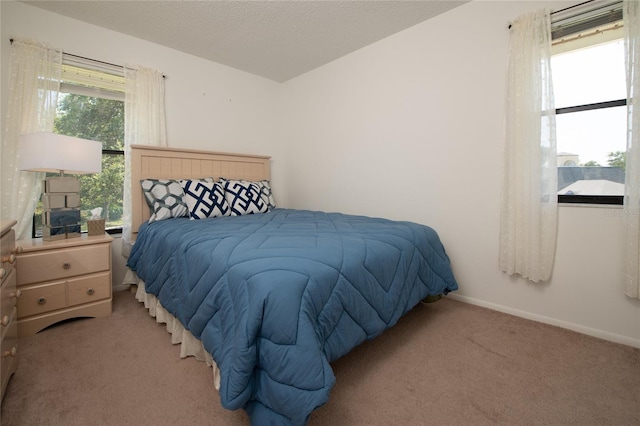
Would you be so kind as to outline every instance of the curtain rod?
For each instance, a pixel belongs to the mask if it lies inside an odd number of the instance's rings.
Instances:
[[[111,63],[104,61],[93,59],[78,55],[65,52],[63,52],[63,54],[77,58],[92,61],[111,66],[121,68],[125,68],[124,66]],[[10,44],[13,44],[14,40],[13,38],[10,38]],[[166,79],[166,77],[163,73],[162,77]]]
[[[572,9],[589,3],[591,3],[595,0],[588,0],[581,3],[571,6],[555,11],[551,12],[551,15]]]

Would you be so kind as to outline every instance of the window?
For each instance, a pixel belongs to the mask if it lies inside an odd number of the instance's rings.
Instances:
[[[63,61],[62,81],[53,132],[102,142],[102,173],[87,175],[77,175],[80,181],[81,191],[81,228],[84,233],[87,229],[86,220],[91,217],[91,210],[102,207],[102,217],[106,219],[105,227],[108,233],[121,233],[123,210],[124,154],[124,81],[122,68],[99,62],[64,54]],[[41,236],[42,218],[42,208],[40,202],[34,214],[34,236]]]
[[[624,51],[621,8],[619,3],[587,16],[573,17],[572,22],[553,25],[552,70],[556,111],[556,126],[558,161],[558,201],[562,203],[622,204],[624,195],[626,134],[626,97]]]

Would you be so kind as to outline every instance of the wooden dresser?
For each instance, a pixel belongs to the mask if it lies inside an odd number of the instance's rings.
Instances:
[[[112,310],[111,259],[111,243],[113,239],[109,235],[89,236],[84,234],[80,237],[45,242],[41,239],[26,239],[15,242],[20,252],[17,256],[17,287],[21,294],[18,304],[18,336],[31,335],[61,320],[78,317],[101,317],[110,315]]]
[[[16,262],[15,249],[15,232],[12,228],[17,222],[13,220],[0,220],[1,237],[1,244],[0,242],[2,263],[0,270],[0,276],[2,281],[0,289],[0,319],[1,327],[0,374],[2,386],[1,390],[0,399],[4,397],[5,391],[11,375],[15,373],[18,361],[18,347],[17,342],[18,338],[17,317],[17,302],[20,295],[16,287],[16,271],[14,267]]]

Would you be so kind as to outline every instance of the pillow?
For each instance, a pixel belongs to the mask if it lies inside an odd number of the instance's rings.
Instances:
[[[184,198],[184,192],[179,181],[174,179],[145,179],[140,181],[145,198],[151,209],[151,215],[148,222],[152,222],[177,217],[184,217],[188,216],[188,208]],[[213,182],[214,178],[208,177],[200,180],[207,182]]]
[[[276,207],[274,199],[269,180],[251,181],[240,179],[233,180],[222,177],[218,180],[223,183],[230,181],[237,182],[250,183],[254,183],[260,186],[261,197],[268,207],[269,212]]]
[[[186,204],[188,205],[190,219],[202,219],[211,217],[230,216],[230,209],[225,197],[225,190],[221,183],[208,182],[197,180],[182,180],[181,185],[184,191]]]
[[[263,213],[268,211],[268,203],[264,201],[262,194],[262,187],[259,183],[246,181],[234,180],[224,180],[225,197],[229,205],[231,216],[238,216],[248,214]]]
[[[257,182],[262,184],[261,194],[262,194],[263,199],[267,202],[269,211],[270,210],[276,208],[276,207],[272,191],[271,189],[269,180],[263,180],[261,181]]]
[[[179,182],[175,180],[167,179],[143,179],[141,184],[144,196],[152,211],[149,222],[163,220],[175,217],[185,217],[188,213],[188,209],[184,199],[184,192]]]

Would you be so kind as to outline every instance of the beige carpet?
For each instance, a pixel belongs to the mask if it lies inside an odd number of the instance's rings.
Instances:
[[[333,364],[337,380],[328,403],[311,414],[311,425],[640,425],[640,350],[447,299],[431,304],[417,306],[394,327],[375,340],[366,343]],[[179,347],[170,344],[169,335],[127,291],[114,294],[114,312],[109,318],[74,320],[55,326],[20,341],[18,371],[9,384],[0,415],[1,425],[249,425],[249,418],[241,411],[232,412],[221,408],[212,380],[211,369],[191,358],[179,359]]]

